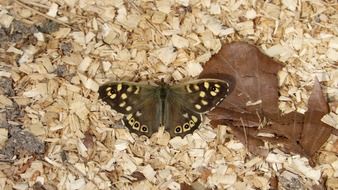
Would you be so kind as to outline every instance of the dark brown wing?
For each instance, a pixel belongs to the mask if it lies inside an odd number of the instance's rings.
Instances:
[[[195,131],[200,125],[202,121],[202,116],[201,114],[209,111],[216,107],[230,92],[230,82],[217,79],[201,79],[190,82],[171,86],[168,92],[168,96],[165,102],[165,110],[164,121],[165,129],[170,133],[171,137],[178,136],[184,137],[186,135]]]
[[[145,84],[130,82],[113,82],[102,85],[99,89],[99,97],[109,105],[111,106],[111,108],[124,115],[123,121],[125,125],[130,131],[135,133],[139,135],[145,135],[149,137],[155,132],[157,131],[160,125],[161,101],[159,95],[159,90],[158,86],[153,86]]]
[[[199,79],[191,82],[170,86],[170,92],[175,100],[184,105],[188,109],[198,113],[203,113],[207,112],[211,110],[219,104],[230,92],[230,82],[222,80],[216,79]]]
[[[175,100],[172,96],[169,95],[165,104],[165,108],[164,121],[165,130],[169,132],[171,137],[179,136],[184,137],[185,135],[193,133],[200,125],[202,121],[202,115],[189,109]]]

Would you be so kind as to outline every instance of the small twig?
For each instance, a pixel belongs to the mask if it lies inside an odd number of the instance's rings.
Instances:
[[[14,160],[6,159],[0,159],[0,162],[3,162],[14,163]]]
[[[17,4],[30,10],[37,14],[42,16],[55,22],[67,27],[72,28],[73,28],[73,27],[63,22],[52,17],[40,12],[29,6],[19,0],[15,0],[15,1]]]
[[[244,134],[245,140],[245,145],[247,150],[249,150],[248,147],[248,140],[247,135],[246,128],[242,119],[241,117],[240,120],[242,124]]]

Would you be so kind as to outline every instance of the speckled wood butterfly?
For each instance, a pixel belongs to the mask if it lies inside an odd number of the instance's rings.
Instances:
[[[163,82],[157,85],[153,85],[140,83],[121,81],[108,83],[103,85],[99,88],[99,95],[102,100],[106,102],[115,110],[120,113],[124,114],[123,121],[124,125],[131,131],[139,135],[145,135],[149,137],[158,130],[159,126],[164,126],[166,131],[170,133],[171,137],[178,136],[184,137],[187,134],[191,133],[199,127],[202,121],[202,114],[211,110],[217,106],[230,92],[230,82],[217,79],[199,79],[191,82],[180,84],[169,85]]]

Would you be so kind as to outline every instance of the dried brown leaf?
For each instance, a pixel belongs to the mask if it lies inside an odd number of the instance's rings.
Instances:
[[[180,189],[183,190],[193,190],[193,187],[190,185],[186,183],[181,183],[180,185]]]
[[[263,113],[278,113],[278,81],[276,75],[278,71],[282,68],[282,66],[267,56],[261,53],[259,49],[256,47],[243,42],[236,42],[222,47],[220,51],[209,60],[200,76],[202,79],[212,74],[225,75],[229,75],[233,77],[236,82],[236,85],[233,93],[218,107],[242,113],[246,112],[251,113],[257,110]],[[263,103],[250,106],[247,106],[247,103],[254,103],[260,101]]]
[[[332,132],[333,128],[322,122],[321,118],[329,112],[329,108],[326,99],[323,94],[318,80],[316,78],[312,93],[309,99],[308,108],[307,112],[305,113],[304,124],[301,136],[300,143],[303,147],[306,154],[311,158],[318,149],[326,142]]]
[[[232,93],[215,109],[209,113],[209,117],[212,121],[212,125],[219,124],[226,124],[230,126],[234,134],[242,143],[246,144],[250,151],[257,154],[262,154],[257,147],[263,145],[263,140],[267,140],[274,143],[280,143],[284,145],[284,150],[288,152],[295,152],[311,158],[314,154],[326,141],[334,129],[321,122],[321,118],[328,113],[329,108],[322,92],[318,81],[315,82],[315,86],[309,101],[308,110],[304,115],[294,112],[281,116],[278,106],[278,84],[277,73],[282,67],[281,65],[259,51],[257,47],[242,42],[238,42],[223,46],[219,53],[213,56],[206,65],[200,77],[204,78],[208,77],[225,79],[232,82],[233,86]],[[257,135],[261,132],[272,133],[274,137],[262,137]]]

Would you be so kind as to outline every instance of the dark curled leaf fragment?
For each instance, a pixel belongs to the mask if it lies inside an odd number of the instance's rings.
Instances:
[[[15,126],[10,126],[9,129],[9,138],[5,145],[4,150],[3,148],[0,152],[10,159],[15,155],[19,155],[20,157],[23,155],[30,155],[43,154],[45,151],[45,145],[41,142],[32,134],[28,132],[23,130],[19,127]]]
[[[308,110],[304,115],[296,112],[292,112],[285,115],[281,115],[278,105],[278,97],[279,99],[277,73],[282,67],[282,65],[260,52],[258,48],[243,42],[237,42],[222,46],[221,50],[209,60],[199,78],[218,76],[213,78],[232,77],[236,85],[232,92],[218,107],[208,114],[213,125],[224,124],[230,126],[235,136],[253,153],[262,154],[256,147],[263,145],[264,140],[274,143],[279,143],[284,145],[284,150],[288,152],[294,152],[306,156],[311,159],[319,149],[327,140],[334,129],[320,121],[321,119],[329,110],[326,100],[320,88],[320,84],[316,80],[308,105]],[[269,133],[274,136],[268,137],[258,136],[261,132]]]

